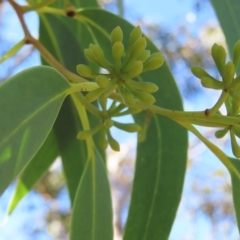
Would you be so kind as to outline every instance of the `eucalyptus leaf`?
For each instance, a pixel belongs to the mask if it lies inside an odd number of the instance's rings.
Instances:
[[[54,135],[53,131],[51,131],[48,136],[44,143],[32,160],[29,163],[23,171],[17,181],[14,193],[8,207],[7,213],[10,214],[16,207],[22,198],[26,196],[31,189],[32,191],[32,189],[37,182],[44,174],[57,157],[59,153],[58,147],[56,141],[55,135]]]
[[[231,172],[230,172],[232,184],[232,188],[233,200],[235,210],[237,221],[239,232],[240,230],[240,180],[236,175],[235,173]],[[240,173],[240,160],[238,159],[233,158],[229,158],[234,166],[235,166],[239,173]]]
[[[35,67],[24,71],[12,77],[0,85],[0,108],[1,112],[0,117],[0,194],[1,194],[33,157],[39,149],[47,137],[53,125],[64,99],[68,93],[68,89],[71,87],[64,77],[55,70],[49,67],[40,66],[42,67]]]
[[[94,156],[90,157],[87,163],[83,174],[79,184],[74,203],[73,207],[70,240],[83,240],[81,239],[90,240],[113,240],[112,217],[112,206],[111,201],[110,188],[108,180],[105,166],[100,154],[95,150]]]
[[[240,23],[239,25],[240,19],[239,11],[240,7],[240,4],[238,0],[223,1],[215,0],[211,0],[211,2],[214,8],[225,37],[231,57],[233,57],[233,51],[232,51],[235,44],[240,38]],[[240,72],[240,67],[238,67],[238,75]]]
[[[184,181],[184,177],[186,169],[187,153],[187,131],[183,128],[168,118],[145,112],[133,116],[137,122],[144,129],[139,136],[136,166],[131,203],[127,222],[125,227],[124,240],[159,239],[168,239],[180,200]],[[123,44],[128,47],[129,36],[134,27],[131,24],[119,17],[103,10],[95,9],[86,9],[79,12],[82,16],[86,17],[85,21],[92,30],[93,33],[108,60],[112,60],[111,52],[110,33],[116,26],[120,26],[123,31]],[[175,82],[166,63],[159,69],[141,74],[139,81],[149,81],[158,85],[159,91],[153,94],[156,99],[156,105],[170,109],[182,110],[182,101]],[[153,53],[159,51],[150,40],[147,40],[147,49]]]

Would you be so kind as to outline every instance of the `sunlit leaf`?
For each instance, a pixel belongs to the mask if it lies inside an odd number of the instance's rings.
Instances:
[[[35,67],[24,71],[12,77],[7,81],[0,85],[0,164],[0,195],[11,182],[20,172],[33,157],[46,139],[52,127],[64,99],[68,93],[67,91],[70,87],[70,85],[63,76],[53,69],[48,67]]]

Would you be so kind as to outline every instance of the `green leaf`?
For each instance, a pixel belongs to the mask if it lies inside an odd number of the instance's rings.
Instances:
[[[72,205],[75,197],[76,190],[87,160],[85,141],[76,140],[77,133],[82,130],[82,127],[74,105],[69,96],[64,102],[64,103],[54,126],[54,131],[56,135],[63,166],[63,168]],[[83,63],[87,64],[86,59],[81,46],[82,44],[81,39],[85,39],[86,35],[83,28],[81,29],[82,25],[80,22],[66,17],[59,17],[47,14],[43,16],[41,13],[40,30],[40,40],[49,51],[68,69],[76,73],[76,65]],[[98,123],[97,119],[90,115],[89,114],[90,125],[94,126]],[[99,133],[94,137],[97,147],[99,146]],[[100,149],[101,156],[105,159],[105,152]]]
[[[78,185],[86,164],[87,160],[87,154],[86,145],[85,141],[79,141],[76,137],[78,131],[83,130],[77,114],[73,103],[70,96],[65,99],[57,119],[55,123],[54,129],[57,139],[58,144],[60,151],[65,177],[66,177],[67,185],[72,205],[74,200],[77,188]]]
[[[240,38],[240,19],[239,10],[240,4],[238,0],[223,1],[215,0],[211,0],[211,2],[214,8],[220,24],[225,36],[229,51],[229,52],[232,58],[233,56],[233,51],[232,51],[235,44]],[[238,66],[238,73],[240,73],[240,69]]]
[[[59,111],[64,98],[67,96],[70,85],[63,76],[53,69],[48,67],[35,67],[24,71],[12,77],[7,81],[0,85],[0,108],[1,112],[0,119],[0,195],[11,182],[20,172],[33,157],[46,139],[51,129]]]
[[[71,3],[75,8],[84,8],[97,7],[95,8],[99,7],[98,2],[99,1],[93,0],[72,0]],[[64,7],[64,1],[57,1],[51,6],[55,6],[53,7],[63,9]],[[71,18],[70,16],[69,18]]]
[[[238,228],[240,231],[240,180],[236,175],[235,173],[231,172],[230,172],[232,184],[232,190],[234,206],[237,220]],[[240,173],[240,161],[239,159],[231,158],[229,156],[229,158],[234,166],[235,166],[239,173]]]
[[[58,148],[55,137],[53,131],[51,131],[44,143],[32,160],[29,163],[23,171],[20,177],[18,178],[14,193],[12,198],[9,204],[7,212],[9,215],[13,211],[23,197],[28,194],[28,193],[34,186],[37,182],[44,174],[57,157],[59,153]]]
[[[160,235],[162,239],[167,239],[171,229],[181,197],[186,167],[187,155],[187,131],[183,128],[168,118],[153,114],[149,126],[144,126],[149,119],[149,115],[145,113],[134,115],[135,121],[147,130],[140,133],[138,147],[136,167],[130,208],[124,235],[124,240],[138,240],[149,239],[153,240],[158,239]],[[107,58],[111,60],[111,53],[110,32],[117,26],[121,27],[124,35],[123,42],[127,46],[129,36],[133,26],[123,19],[103,10],[93,9],[88,9],[80,12],[81,16],[86,17],[86,22],[91,29],[104,52]],[[175,82],[167,65],[165,63],[160,69],[142,74],[140,80],[153,82],[159,86],[159,91],[153,95],[157,100],[156,105],[170,109],[182,110],[182,101]],[[149,39],[147,47],[152,53],[159,51]]]
[[[106,169],[100,155],[96,150],[94,156],[88,160],[82,177],[79,184],[73,208],[71,227],[71,231],[70,240],[82,240],[80,239],[89,240],[113,240],[112,219],[112,210],[110,190],[109,184],[107,176]]]

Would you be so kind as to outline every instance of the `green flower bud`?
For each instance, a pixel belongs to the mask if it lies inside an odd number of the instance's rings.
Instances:
[[[216,138],[220,138],[224,137],[229,130],[229,127],[222,129],[215,132],[215,134]]]
[[[230,133],[231,139],[232,151],[235,156],[235,157],[240,158],[240,148],[236,140],[236,138],[233,130],[231,128]]]
[[[124,79],[128,79],[136,77],[141,74],[143,68],[143,64],[142,61],[136,61],[132,63],[126,71],[127,71],[126,73],[122,74],[121,78],[122,77]]]
[[[96,81],[98,85],[102,88],[107,88],[111,86],[112,84],[111,80],[109,80],[109,78],[103,75],[99,75],[96,77]]]
[[[123,88],[125,87],[119,87],[120,93],[124,102],[127,106],[134,106],[135,104],[135,100],[132,94],[128,92]]]
[[[104,127],[101,132],[100,139],[100,147],[104,150],[107,148],[108,144],[108,142],[106,138],[106,130]]]
[[[203,77],[201,80],[202,87],[203,86],[207,88],[210,88],[219,90],[220,89],[224,89],[224,85],[223,82],[218,81],[208,77]]]
[[[212,56],[217,67],[219,72],[221,75],[222,77],[224,74],[224,69],[226,58],[226,52],[224,48],[220,45],[218,45],[214,44],[212,48]]]
[[[111,33],[111,42],[112,46],[117,42],[122,42],[123,38],[123,34],[122,30],[118,25],[116,28],[115,27]]]
[[[107,130],[107,132],[108,142],[111,148],[115,151],[120,151],[120,147],[118,142],[113,138],[109,130]]]
[[[149,50],[145,50],[138,56],[137,60],[139,60],[143,62],[147,60],[150,56],[150,51]]]
[[[92,91],[87,93],[84,99],[84,101],[88,102],[92,102],[96,100],[99,96],[105,92],[107,90],[104,88],[99,88],[97,89],[96,89]]]
[[[156,58],[162,58],[163,56],[161,52],[156,52],[150,55],[148,60],[158,57]]]
[[[224,69],[223,74],[224,72],[223,77],[223,81],[229,84],[228,85],[228,86],[225,87],[227,87],[230,85],[234,77],[235,73],[235,64],[234,66],[233,62],[229,61],[225,66]]]
[[[94,78],[96,75],[93,71],[89,66],[82,64],[80,64],[76,66],[76,69],[79,74],[84,77],[90,78]]]
[[[214,78],[212,76],[208,74],[205,70],[199,67],[192,67],[191,70],[194,75],[198,78],[200,79],[204,77]],[[214,79],[216,80],[215,77]]]
[[[134,42],[135,43],[140,37],[141,39],[142,33],[140,26],[136,26],[138,27],[135,27],[132,31],[130,35],[130,47],[133,46]]]
[[[140,37],[142,38],[137,39],[135,43],[130,47],[127,53],[126,60],[125,64],[124,65],[123,70],[129,67],[128,66],[128,65],[135,61],[139,56],[145,49],[147,44],[145,37]]]
[[[130,124],[125,124],[114,121],[114,126],[124,131],[129,132],[137,132],[141,130],[141,127],[137,124],[134,123]]]
[[[122,42],[118,41],[117,43],[116,41],[112,47],[112,55],[114,59],[121,59],[124,54],[124,46]]]
[[[81,140],[86,139],[90,137],[96,133],[103,127],[103,123],[101,123],[99,124],[92,129],[89,130],[81,131],[78,133],[77,138]]]
[[[133,95],[139,100],[145,104],[154,104],[152,103],[156,102],[155,98],[149,93],[142,91],[137,90],[133,88],[126,82],[126,84],[125,82],[126,87],[131,94],[132,92],[132,96]]]
[[[84,51],[85,55],[89,61],[101,67],[101,64],[97,61],[95,57],[94,58],[93,50],[89,48],[90,49],[85,49]]]
[[[110,72],[112,69],[112,67],[110,63],[105,59],[103,50],[98,46],[94,45],[92,51],[93,49],[93,54],[96,60],[100,63],[102,67],[109,70]]]
[[[235,66],[236,69],[239,63],[240,57],[240,39],[239,42],[238,40],[234,46],[233,51],[233,62]]]
[[[164,62],[164,60],[163,56],[159,57],[150,58],[145,62],[144,63],[142,72],[144,72],[154,70],[162,66]]]
[[[159,89],[157,85],[153,83],[149,82],[139,82],[129,79],[127,81],[130,86],[136,89],[147,92],[151,93],[155,92]]]

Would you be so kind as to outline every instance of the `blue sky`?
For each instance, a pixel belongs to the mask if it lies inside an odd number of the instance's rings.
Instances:
[[[125,2],[126,13],[131,12],[131,14],[127,14],[125,15],[127,19],[134,22],[139,17],[144,18],[146,21],[158,23],[173,29],[177,27],[180,22],[184,23],[195,32],[206,22],[216,21],[214,12],[207,2],[206,5],[206,10],[202,11],[198,14],[193,12],[191,0],[171,0],[163,1],[151,0],[147,1],[131,0],[126,0]],[[196,159],[197,170],[193,173],[187,173],[183,199],[178,212],[178,216],[174,225],[170,240],[192,239],[197,240],[206,239],[210,239],[210,231],[211,231],[208,219],[203,216],[193,222],[193,218],[186,210],[186,198],[191,198],[189,191],[190,183],[194,178],[193,174],[199,175],[199,174],[207,176],[212,171],[217,168],[223,168],[221,163],[205,148],[206,152],[204,152],[200,159]],[[21,222],[25,221],[30,223],[29,218],[33,219],[37,216],[41,218],[46,212],[48,210],[44,203],[33,193],[31,193],[13,214],[6,225],[2,229],[0,224],[0,239],[12,239],[21,240],[26,238],[19,236],[14,236],[13,229],[15,229],[15,234],[22,229],[21,226]],[[6,35],[10,42],[14,43],[23,37],[17,20],[13,17],[11,13],[8,12],[4,15],[9,18]],[[6,206],[6,201],[10,198],[12,187],[6,191],[4,195],[0,200],[0,222],[4,219]],[[35,14],[29,14],[31,21],[30,28],[35,36],[37,36],[37,19]],[[204,101],[198,102],[198,106],[185,103],[185,107],[189,110],[194,108],[204,109]],[[28,67],[39,64],[39,58],[38,54],[34,54],[31,62]],[[239,239],[238,238],[237,228],[229,236],[231,240]],[[122,135],[122,139],[134,139],[136,135]],[[28,211],[24,211],[29,207],[28,200],[32,204],[34,211]],[[38,239],[52,239],[46,236],[42,236]],[[15,71],[19,71],[27,66],[23,65]],[[0,66],[0,75],[4,68],[4,65]],[[8,31],[12,29],[18,29],[15,31]],[[44,228],[46,226],[39,224]],[[41,210],[37,210],[39,206]]]

